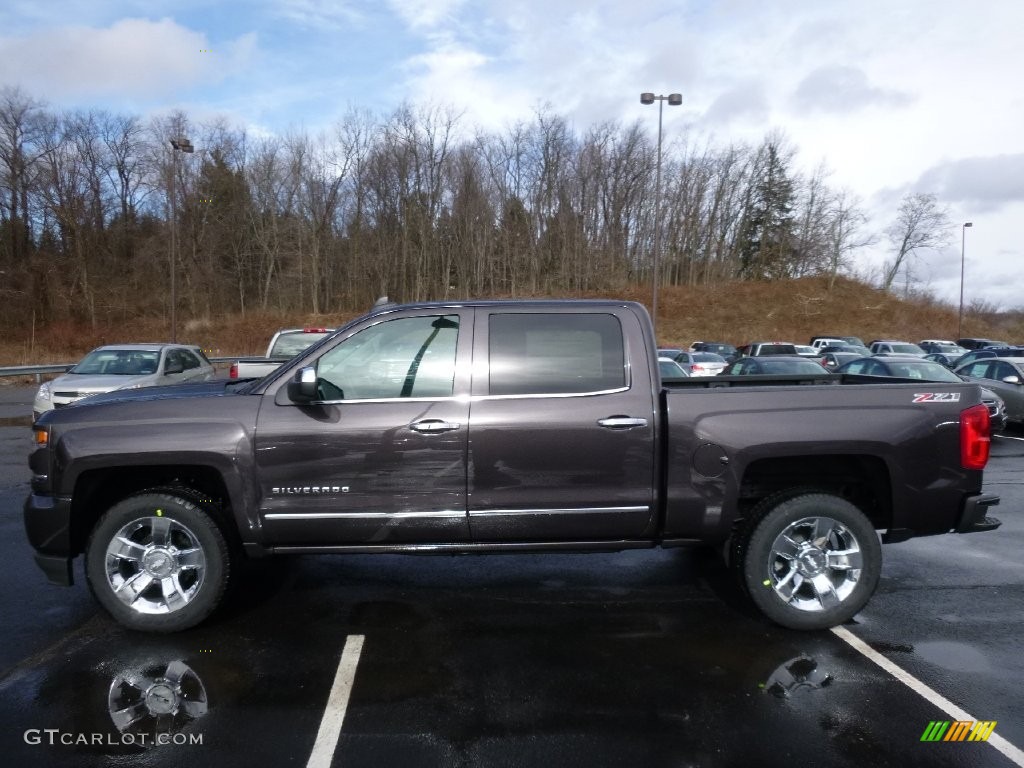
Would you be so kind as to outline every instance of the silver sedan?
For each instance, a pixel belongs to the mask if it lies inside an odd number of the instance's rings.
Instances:
[[[33,411],[36,421],[45,411],[66,406],[92,395],[123,389],[131,389],[213,379],[214,369],[199,347],[188,345],[149,344],[104,345],[92,351],[83,360],[59,377],[40,386],[33,403]]]

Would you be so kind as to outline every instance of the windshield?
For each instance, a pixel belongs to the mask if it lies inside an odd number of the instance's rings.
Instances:
[[[893,352],[905,354],[922,354],[923,350],[916,345],[912,344],[891,344],[891,348]]]
[[[105,350],[96,350],[90,353],[67,373],[83,375],[119,375],[132,376],[152,374],[157,371],[160,357],[160,352],[156,350],[109,349]]]

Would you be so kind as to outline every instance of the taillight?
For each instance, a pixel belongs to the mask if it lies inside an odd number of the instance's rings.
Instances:
[[[961,463],[964,469],[982,470],[987,463],[989,456],[991,439],[990,434],[990,421],[988,409],[984,404],[978,404],[961,412],[960,427]]]
[[[229,378],[234,379],[238,379],[238,367],[237,363],[233,363],[230,367],[229,374]]]

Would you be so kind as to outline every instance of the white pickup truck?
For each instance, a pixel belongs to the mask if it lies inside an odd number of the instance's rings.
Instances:
[[[240,359],[231,364],[229,377],[233,379],[262,378],[275,370],[287,361],[333,332],[334,328],[302,328],[282,329],[275,333],[270,342],[265,357]]]

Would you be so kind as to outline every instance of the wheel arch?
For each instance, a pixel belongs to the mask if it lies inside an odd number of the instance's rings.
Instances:
[[[213,519],[232,549],[241,550],[243,542],[240,534],[236,511],[225,478],[217,468],[203,465],[181,464],[109,467],[84,471],[76,480],[72,496],[70,542],[72,555],[82,554],[91,531],[105,512],[120,501],[143,492],[155,492],[176,494],[199,507]]]
[[[733,532],[747,524],[754,508],[768,498],[817,492],[831,494],[847,500],[859,508],[877,530],[890,528],[893,521],[892,483],[889,468],[883,459],[876,456],[861,454],[827,454],[823,455],[796,455],[758,459],[747,465],[739,485],[735,516],[732,527]]]

